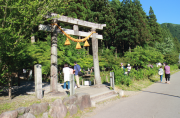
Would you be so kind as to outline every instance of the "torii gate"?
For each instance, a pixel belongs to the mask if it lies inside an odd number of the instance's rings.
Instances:
[[[84,27],[91,28],[91,31],[96,31],[96,29],[103,30],[103,27],[106,27],[106,24],[99,24],[85,21],[69,17],[60,15],[55,13],[51,13],[47,15],[46,14],[45,18],[51,18],[53,23],[63,22],[74,25],[73,26],[73,31],[72,29],[68,29],[62,28],[67,34],[84,37],[88,36],[91,32],[87,32],[79,31],[78,25]],[[39,30],[48,31],[48,32],[52,32],[51,35],[51,73],[50,71],[51,78],[50,83],[51,89],[50,87],[51,92],[57,92],[58,90],[57,84],[58,76],[57,58],[57,33],[62,33],[57,27],[56,25],[44,25],[40,24],[39,26]],[[92,45],[93,57],[94,69],[96,84],[98,87],[101,83],[100,72],[99,66],[98,53],[98,40],[96,39],[103,39],[103,36],[96,33],[94,33],[90,36],[92,39]]]

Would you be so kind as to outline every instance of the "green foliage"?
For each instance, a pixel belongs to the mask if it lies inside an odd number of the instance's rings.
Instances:
[[[27,47],[29,46],[30,38],[33,35],[37,36],[38,33],[34,33],[34,30],[39,24],[49,20],[50,19],[44,20],[43,16],[49,12],[52,12],[61,5],[61,8],[65,6],[65,4],[61,4],[61,1],[41,1],[37,0],[25,1],[22,2],[21,0],[12,1],[4,0],[5,1],[0,1],[1,6],[0,7],[0,25],[0,33],[4,35],[0,35],[1,42],[0,43],[0,60],[1,58],[0,67],[0,74],[1,72],[0,79],[1,83],[5,83],[6,77],[10,78],[11,72],[17,72],[21,70],[21,72],[23,68],[32,68],[33,64],[36,62],[43,63],[47,63],[43,61],[43,57],[39,58],[37,59],[39,60],[34,60],[33,56],[37,56],[40,57],[43,51],[42,47],[40,47],[41,49],[35,51],[34,55],[29,55],[28,53],[29,51]],[[8,76],[4,74],[9,72]],[[33,46],[32,48],[29,49],[33,49]],[[6,79],[9,80],[11,79]]]
[[[0,21],[0,33],[4,35],[0,35],[1,42],[0,43],[0,83],[7,83],[7,80],[5,76],[6,73],[10,73],[16,71],[22,71],[23,68],[33,68],[33,65],[38,63],[42,65],[42,72],[46,79],[50,73],[50,61],[51,39],[50,33],[38,31],[38,24],[49,24],[51,19],[44,19],[43,16],[49,12],[52,12],[88,21],[107,25],[102,31],[96,31],[100,34],[102,34],[104,39],[99,44],[99,67],[113,67],[118,66],[122,62],[127,62],[131,64],[140,64],[145,67],[149,63],[154,63],[166,61],[171,64],[175,64],[177,61],[177,53],[180,52],[180,44],[178,43],[179,37],[174,32],[179,31],[178,25],[170,24],[164,24],[162,28],[160,28],[153,10],[150,6],[149,16],[143,11],[142,6],[139,0],[123,0],[123,2],[116,0],[109,1],[107,0],[90,0],[92,1],[84,0],[65,0],[44,1],[34,0],[21,2],[21,0],[11,1],[6,0],[4,1],[0,1],[0,14],[1,12]],[[66,62],[67,63],[73,66],[76,60],[81,67],[86,69],[93,66],[93,59],[90,46],[89,49],[83,48],[79,50],[75,49],[76,43],[71,41],[71,45],[67,46],[64,45],[66,38],[63,34],[58,34],[58,69],[60,70]],[[29,43],[31,36],[35,36],[37,40],[33,45]],[[148,75],[148,70],[146,73],[139,71],[138,78],[142,79],[144,75]],[[63,23],[59,23],[62,27],[72,29],[72,26]],[[89,31],[89,28],[79,27],[79,30]],[[149,46],[155,47],[151,49]],[[90,56],[86,54],[90,52]],[[125,55],[125,58],[120,56]],[[133,75],[133,70],[132,71],[131,75]]]
[[[172,72],[174,70],[180,69],[179,68],[177,64],[173,64],[175,65],[170,65],[170,71]]]
[[[99,66],[102,67],[112,67],[116,65],[119,65],[122,60],[123,59],[119,59],[121,58],[119,57],[116,58],[114,53],[115,49],[114,47],[110,47],[110,49],[103,49],[103,51],[102,53],[100,49],[99,52]]]
[[[169,54],[173,51],[174,47],[173,39],[171,38],[165,38],[163,43],[156,42],[155,47],[155,48],[163,54],[166,55],[164,54]]]
[[[162,23],[161,26],[164,27],[164,26],[169,29],[169,30],[171,33],[173,37],[177,37],[177,38],[180,43],[180,24],[164,23]]]
[[[114,80],[116,85],[121,84],[129,86],[131,86],[132,81],[130,77],[124,74],[124,70],[118,67],[119,66],[114,66],[113,69],[114,75],[114,79],[116,80]]]
[[[171,54],[166,54],[164,58],[165,59],[165,63],[166,62],[169,64],[177,64],[177,63],[179,60],[179,53],[173,52],[169,53]]]
[[[163,61],[163,57],[165,56],[161,55],[163,54],[155,50],[157,49],[154,48],[150,48],[152,47],[143,48],[138,46],[131,52],[126,52],[125,55],[126,62],[131,63],[129,64],[133,65],[137,64],[145,67],[146,66],[150,63],[164,62]]]
[[[148,23],[150,27],[150,31],[152,35],[151,40],[150,39],[148,43],[150,44],[148,45],[154,46],[155,42],[160,42],[164,39],[163,38],[161,30],[162,31],[160,24],[159,24],[156,22],[157,20],[153,10],[151,6],[150,7],[148,19]]]

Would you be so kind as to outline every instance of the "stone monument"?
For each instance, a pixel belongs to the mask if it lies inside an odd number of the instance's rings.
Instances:
[[[41,65],[40,64],[36,64],[35,66],[34,64],[34,71],[35,85],[35,92],[36,98],[41,99],[43,98],[42,85],[42,72]]]

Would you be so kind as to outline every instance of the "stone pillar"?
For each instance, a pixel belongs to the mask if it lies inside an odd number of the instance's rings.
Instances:
[[[94,70],[94,74],[96,82],[96,85],[100,85],[101,84],[100,71],[99,67],[98,52],[98,39],[96,39],[96,35],[98,34],[94,33],[92,35],[92,48],[93,56]],[[97,29],[91,29],[91,31],[95,31]]]
[[[34,71],[35,85],[35,92],[36,98],[41,99],[43,98],[42,87],[42,74],[41,65],[37,64],[35,65],[34,66]]]
[[[74,79],[74,74],[71,74],[70,77],[70,96],[73,96],[75,94],[74,87],[74,82],[75,84]]]
[[[50,78],[51,76],[50,85],[50,91],[53,92],[57,92],[58,90],[57,82],[58,78],[58,72],[57,57],[57,26],[55,25],[52,26],[51,41],[51,63]],[[53,23],[57,23],[57,20],[53,20]]]
[[[110,85],[113,89],[114,91],[114,72],[110,72]]]

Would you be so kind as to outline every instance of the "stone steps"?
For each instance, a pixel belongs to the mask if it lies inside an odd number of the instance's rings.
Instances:
[[[116,93],[114,90],[109,90],[107,91],[93,95],[90,96],[93,108],[94,106],[95,108],[95,104],[106,100],[111,99],[119,95],[117,94]]]

